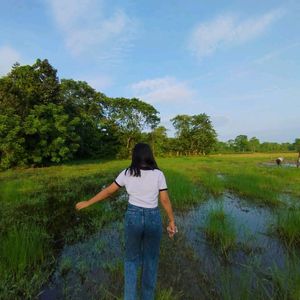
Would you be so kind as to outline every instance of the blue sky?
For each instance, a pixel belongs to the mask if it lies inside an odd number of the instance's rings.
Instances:
[[[31,64],[38,58],[46,58],[58,71],[59,77],[86,81],[96,89],[110,96],[137,97],[153,105],[160,113],[162,124],[169,129],[169,136],[174,133],[169,120],[177,114],[194,114],[205,113],[210,115],[219,138],[224,141],[236,137],[239,133],[257,137],[262,141],[292,142],[300,133],[300,1],[290,0],[281,1],[231,0],[182,1],[178,0],[161,1],[69,0],[14,0],[8,1],[0,0],[0,75],[6,74],[15,61],[25,64]]]

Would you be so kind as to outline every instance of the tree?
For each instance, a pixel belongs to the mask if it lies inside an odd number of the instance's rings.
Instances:
[[[210,152],[211,152],[217,141],[217,136],[216,132],[213,127],[210,118],[205,113],[197,115],[192,116],[191,124],[192,126],[191,131],[192,139],[192,143],[191,148],[196,154],[200,152],[204,155]]]
[[[27,165],[27,155],[25,149],[25,139],[22,134],[21,117],[15,114],[13,109],[7,109],[5,114],[0,114],[0,167],[4,169],[17,165]]]
[[[238,152],[244,152],[248,150],[249,148],[248,137],[245,135],[239,135],[235,138],[234,142],[235,148]]]
[[[184,153],[187,155],[191,150],[191,144],[192,142],[191,137],[192,139],[191,132],[191,116],[187,115],[178,115],[171,119],[171,121],[176,131],[176,136],[177,140],[175,141],[174,141],[176,145],[176,150],[180,153]]]
[[[249,150],[253,152],[257,152],[259,149],[260,143],[259,139],[255,138],[257,137],[252,137],[248,142],[248,146]]]
[[[171,120],[173,125],[176,130],[176,136],[178,140],[178,151],[183,152],[187,155],[192,153],[196,154],[201,153],[204,155],[210,152],[213,148],[217,141],[216,136],[217,136],[215,131],[208,115],[204,114],[195,115],[191,116],[187,115],[178,115]]]
[[[115,98],[109,99],[109,97],[106,101],[106,115],[107,119],[111,120],[118,128],[118,134],[120,145],[119,153],[119,157],[127,157],[130,155],[132,146],[141,138],[141,134],[143,130],[148,129],[152,130],[156,127],[160,120],[158,116],[158,111],[151,105],[140,100],[136,98],[129,99],[125,98]]]
[[[67,114],[72,117],[78,117],[80,120],[80,125],[76,127],[76,131],[80,138],[79,142],[80,146],[77,153],[77,157],[83,158],[100,157],[116,154],[118,147],[117,126],[105,116],[105,109],[109,103],[108,99],[104,94],[97,92],[84,81],[78,81],[62,79],[60,90],[61,99]]]
[[[26,152],[30,154],[28,159],[30,163],[39,164],[44,164],[50,162],[54,162],[58,163],[72,158],[79,146],[78,142],[80,137],[76,133],[75,129],[79,122],[79,118],[77,117],[70,119],[70,117],[64,113],[63,107],[58,105],[52,104],[45,105],[41,104],[34,107],[26,118],[24,124],[24,130],[26,138]]]
[[[75,128],[78,123],[79,119],[70,117],[64,112],[64,107],[60,105],[61,100],[59,92],[60,88],[57,72],[47,60],[38,60],[31,66],[22,66],[15,64],[10,73],[0,79],[0,107],[1,145],[0,164],[6,168],[14,165],[35,164],[44,164],[50,162],[59,162],[71,158],[78,148],[78,137],[75,133]]]
[[[11,72],[6,76],[2,77],[0,80],[0,111],[4,111],[8,108],[13,109],[16,114],[20,116],[23,122],[29,112],[35,105],[52,103],[59,104],[60,99],[59,96],[59,81],[56,75],[56,70],[51,66],[47,60],[42,61],[38,59],[34,65],[30,66],[29,65],[21,66],[19,64],[15,64],[12,68]]]
[[[300,138],[296,138],[294,144],[295,149],[298,153],[297,166],[298,169],[300,166]]]
[[[146,142],[150,144],[152,147],[153,152],[155,156],[163,156],[168,150],[169,143],[167,135],[167,130],[164,126],[160,126],[156,128],[154,128],[151,132],[147,134],[147,137]]]

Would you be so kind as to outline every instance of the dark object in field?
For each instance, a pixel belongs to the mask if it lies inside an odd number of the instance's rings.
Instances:
[[[280,157],[276,159],[276,162],[279,167],[282,163],[283,161],[283,159],[284,158]]]

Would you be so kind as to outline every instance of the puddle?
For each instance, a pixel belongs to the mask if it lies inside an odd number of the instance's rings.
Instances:
[[[261,163],[259,164],[263,166],[274,167],[285,167],[289,168],[289,167],[293,168],[297,168],[297,163],[295,162],[284,162],[279,166],[275,163],[277,162],[263,162],[265,163]]]
[[[284,268],[289,259],[289,257],[285,247],[279,240],[268,233],[268,228],[274,217],[273,213],[271,209],[255,206],[234,196],[228,194],[219,199],[211,199],[189,211],[177,216],[177,224],[185,238],[188,245],[190,245],[202,262],[203,270],[211,278],[215,281],[217,288],[222,285],[222,275],[229,272],[238,276],[250,267],[264,272],[276,265],[280,270]],[[226,258],[207,241],[204,231],[206,219],[209,212],[210,211],[221,207],[234,221],[236,232],[236,248],[231,250]],[[237,289],[239,284],[237,280],[236,287]],[[257,275],[253,273],[253,277]]]

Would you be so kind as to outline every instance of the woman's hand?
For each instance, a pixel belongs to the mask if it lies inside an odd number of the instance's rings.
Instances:
[[[78,202],[75,207],[76,207],[76,210],[80,210],[89,206],[90,205],[88,201],[81,201],[83,202]]]
[[[177,228],[174,221],[170,221],[169,224],[169,226],[167,228],[168,233],[170,238],[173,238],[174,234],[178,232]]]

